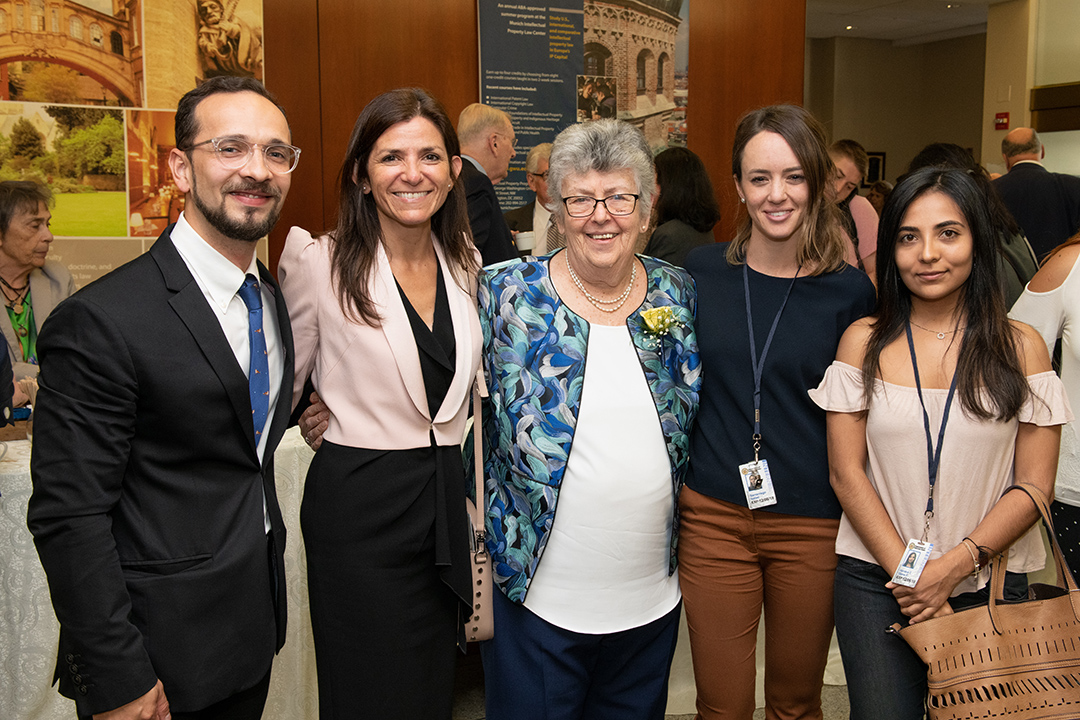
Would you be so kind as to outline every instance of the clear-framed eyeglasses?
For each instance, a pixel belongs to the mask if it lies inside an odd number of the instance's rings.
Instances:
[[[234,170],[244,167],[251,159],[256,148],[261,150],[267,168],[278,175],[291,173],[296,167],[300,158],[301,149],[292,145],[275,143],[263,145],[238,138],[223,137],[225,138],[213,138],[190,146],[189,151],[202,146],[211,145],[216,157],[225,168]]]
[[[598,204],[603,203],[609,215],[618,216],[625,216],[633,214],[640,195],[623,193],[612,195],[602,199],[585,196],[574,196],[562,198],[568,215],[575,218],[589,217],[594,213]]]

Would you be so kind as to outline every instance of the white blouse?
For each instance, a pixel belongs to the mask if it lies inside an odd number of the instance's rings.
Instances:
[[[961,543],[978,525],[1014,480],[1015,439],[1020,421],[1041,426],[1061,425],[1073,418],[1062,384],[1054,373],[1049,371],[1027,377],[1032,393],[1014,420],[1003,422],[973,418],[963,411],[958,395],[954,400],[944,438],[935,492],[935,514],[930,524],[929,540],[934,546],[930,557],[937,558]],[[922,411],[916,388],[876,380],[866,422],[867,464],[866,472],[902,540],[921,539],[929,489],[926,442]],[[818,388],[809,391],[812,400],[828,412],[858,412],[866,409],[861,370],[840,362],[832,363]],[[1010,547],[1008,570],[1015,572],[1029,572],[1043,568],[1045,556],[1037,524]],[[836,553],[877,564],[845,514],[842,518],[836,542]],[[949,390],[923,388],[923,396],[935,445]],[[977,579],[968,577],[955,588],[953,595],[980,589],[989,580],[988,569]]]
[[[617,632],[641,626],[668,614],[679,602],[678,572],[668,576],[669,545],[674,513],[674,498],[670,462],[654,401],[626,326],[590,325],[586,365],[577,425],[560,492],[552,530],[524,603],[532,612],[553,625],[575,632],[594,634]]]
[[[1080,316],[1080,261],[1073,266],[1064,282],[1055,290],[1039,293],[1026,289],[1010,311],[1010,317],[1028,324],[1037,330],[1052,353],[1058,337],[1062,338],[1061,379],[1070,398],[1080,400],[1080,339],[1077,335]],[[1055,496],[1057,501],[1080,507],[1080,440],[1077,436],[1076,422],[1069,422],[1062,430]]]

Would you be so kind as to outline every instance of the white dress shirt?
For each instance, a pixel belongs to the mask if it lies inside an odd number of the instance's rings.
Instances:
[[[547,236],[549,225],[553,220],[550,212],[537,200],[534,204],[533,221],[533,225],[535,240],[534,250],[532,254],[537,256],[546,254],[547,248]]]

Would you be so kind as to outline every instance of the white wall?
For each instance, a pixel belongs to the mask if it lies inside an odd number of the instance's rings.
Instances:
[[[1037,14],[1034,76],[1035,86],[1080,82],[1080,3],[1075,0],[1038,0]]]
[[[1035,64],[1035,85],[1043,85],[1080,82],[1080,3],[1076,0],[1039,0],[1036,39]],[[1080,175],[1080,130],[1039,134],[1046,151],[1044,164],[1053,171]]]
[[[1042,133],[1038,134],[1045,150],[1044,164],[1050,171],[1080,175],[1080,130],[1064,132]]]

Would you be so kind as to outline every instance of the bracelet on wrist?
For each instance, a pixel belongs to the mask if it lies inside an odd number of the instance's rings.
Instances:
[[[992,554],[989,548],[979,545],[969,537],[965,537],[962,542],[967,549],[972,559],[974,567],[972,577],[977,578],[980,572],[989,565]]]
[[[974,569],[971,575],[973,578],[977,578],[981,569],[978,560],[977,554],[975,550],[973,550],[971,545],[974,544],[969,538],[964,538],[962,542],[963,545],[968,551],[972,561]]]

